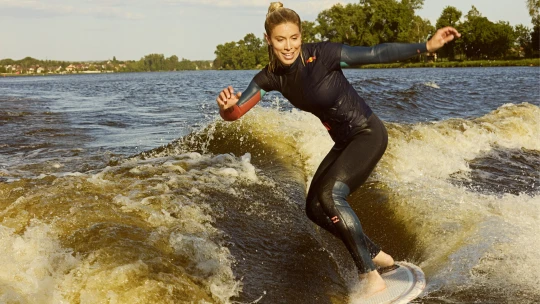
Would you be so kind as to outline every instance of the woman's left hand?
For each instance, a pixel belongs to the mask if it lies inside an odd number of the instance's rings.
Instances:
[[[427,43],[427,48],[428,52],[434,52],[443,46],[447,43],[455,39],[456,37],[458,38],[462,35],[454,28],[449,26],[439,29]]]

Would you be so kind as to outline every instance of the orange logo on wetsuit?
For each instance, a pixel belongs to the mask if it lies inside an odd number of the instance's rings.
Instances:
[[[316,60],[316,56],[312,56],[314,57],[309,57],[306,61],[306,63],[310,63]]]

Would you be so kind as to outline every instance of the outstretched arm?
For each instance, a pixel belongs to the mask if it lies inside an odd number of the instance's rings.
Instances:
[[[401,43],[390,43],[380,44],[373,47],[367,47],[343,45],[341,53],[341,66],[347,67],[346,66],[363,64],[384,63],[397,61],[406,59],[418,54],[426,52],[426,51],[433,52],[440,48],[457,37],[461,36],[459,32],[453,27],[446,27],[438,30],[427,43],[413,43],[409,44]]]
[[[245,91],[241,93],[234,94],[234,89],[230,86],[221,91],[216,100],[220,109],[220,114],[223,119],[227,121],[233,121],[238,119],[257,104],[262,98],[266,92],[263,90],[252,80]]]
[[[427,51],[426,43],[404,44],[406,43],[383,43],[385,44],[380,44],[373,47],[367,47],[343,45],[341,52],[341,66],[345,67],[353,65],[366,64],[385,63],[397,61],[406,59],[418,54],[423,53]]]

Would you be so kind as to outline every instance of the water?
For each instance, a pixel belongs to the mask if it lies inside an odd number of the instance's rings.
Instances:
[[[332,144],[322,124],[312,115],[295,110],[278,93],[269,93],[261,103],[238,122],[221,122],[215,104],[216,92],[228,85],[244,89],[257,71],[196,71],[192,72],[52,76],[0,78],[0,246],[0,303],[347,303],[356,278],[354,265],[341,243],[312,224],[304,214],[304,199],[312,174]],[[426,272],[428,287],[417,303],[540,303],[538,262],[540,213],[540,74],[539,68],[507,68],[346,70],[346,76],[388,126],[389,148],[367,184],[351,195],[350,200],[368,235],[394,257],[420,265]]]

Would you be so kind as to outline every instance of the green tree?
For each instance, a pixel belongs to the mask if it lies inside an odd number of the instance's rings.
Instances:
[[[183,57],[181,61],[177,63],[177,69],[180,70],[195,70],[196,68],[196,67],[195,63],[191,61],[184,58]]]
[[[4,59],[0,60],[0,65],[12,65],[16,64],[16,61],[12,59],[8,58],[9,59]]]
[[[460,29],[463,34],[462,38],[463,42],[463,52],[471,59],[484,59],[489,58],[493,59],[500,58],[507,56],[514,45],[516,38],[516,34],[513,28],[506,22],[493,23],[481,15],[479,11],[473,6],[466,16],[466,21],[461,25]]]
[[[527,27],[521,24],[515,26],[514,30],[516,34],[516,38],[515,45],[517,49],[517,53],[518,57],[522,56],[523,55],[527,57],[528,57],[532,56],[533,51],[531,39],[531,30]]]
[[[233,51],[236,47],[236,42],[226,42],[228,43],[218,45],[215,51],[216,59],[219,63],[220,64],[215,67],[218,68],[229,69],[233,69],[232,63]]]
[[[247,52],[250,53],[249,57],[251,58],[248,64],[244,65],[246,69],[252,69],[250,68],[260,67],[263,63],[268,62],[268,56],[266,44],[263,40],[257,37],[252,33],[245,35],[245,38],[238,43],[244,42]]]
[[[212,69],[212,61],[206,60],[201,60],[197,61],[193,61],[194,65],[195,65],[195,69],[205,70],[209,70]]]
[[[365,12],[361,4],[348,4],[344,6],[340,4],[336,4],[330,8],[319,13],[317,19],[319,32],[323,40],[327,40],[333,42],[339,42],[351,45],[369,45],[378,43],[375,37],[372,37],[369,27],[367,26],[368,22]]]
[[[413,23],[411,29],[411,35],[408,42],[424,42],[428,40],[429,36],[435,32],[435,27],[431,25],[431,22],[427,19],[423,19],[418,16],[414,16]]]
[[[177,56],[175,55],[173,55],[167,59],[167,64],[166,62],[167,70],[169,71],[173,71],[179,69],[179,60]]]
[[[540,16],[540,0],[526,0],[527,7],[531,18],[536,19]]]
[[[142,60],[143,60],[143,65],[144,71],[162,71],[166,70],[166,60],[163,54],[150,54],[145,56]]]
[[[481,13],[479,12],[477,8],[473,5],[471,8],[471,10],[467,13],[466,18],[468,20],[472,20],[476,18],[482,17]]]
[[[425,28],[431,25],[431,24],[427,19],[425,20],[420,17],[415,15],[415,10],[420,9],[423,5],[424,0],[403,0],[397,4],[396,8],[398,36],[397,37],[397,41],[406,43],[411,42],[424,41],[429,32],[420,32],[420,30]],[[422,36],[425,39],[421,39]]]
[[[31,57],[26,57],[24,58],[17,63],[20,64],[24,70],[28,69],[29,68],[33,65],[37,65],[41,62],[37,59],[35,59]]]
[[[224,65],[222,59],[218,56],[217,55],[216,57],[212,63],[213,67],[216,69],[221,69],[223,66]],[[218,55],[216,54],[217,50],[216,49],[215,54]]]
[[[531,44],[532,56],[540,57],[540,0],[526,0],[527,7],[530,15],[532,19],[533,29],[531,33]]]
[[[344,6],[340,4],[336,4],[329,9],[322,11],[317,18],[319,34],[323,40],[326,40],[354,45],[370,46],[381,43],[388,42],[407,42],[418,41],[420,37],[427,36],[431,28],[431,24],[415,15],[415,9],[421,8],[423,4],[423,0],[402,0],[399,2],[395,0],[362,0],[357,4],[348,4]]]
[[[533,25],[533,30],[531,34],[532,55],[536,57],[540,57],[540,18],[538,18]]]
[[[250,52],[250,49],[252,49],[251,45],[249,45],[249,39],[247,43],[245,39],[243,39],[238,42],[234,52],[235,56],[233,58],[233,63],[234,69],[250,69],[256,67],[257,63],[256,53]]]
[[[493,25],[494,27],[494,39],[491,43],[488,54],[492,58],[503,58],[509,55],[511,51],[514,46],[517,36],[515,31],[513,27],[508,22],[500,21]]]
[[[267,48],[261,39],[257,38],[253,33],[248,34],[242,39],[237,42],[230,42],[218,45],[215,50],[216,58],[214,61],[215,68],[220,69],[254,69],[260,67],[268,62]]]
[[[457,27],[460,20],[462,16],[462,12],[457,9],[457,8],[450,6],[446,6],[440,16],[436,23],[436,27],[437,29],[448,26]]]
[[[305,43],[311,43],[320,42],[320,36],[316,25],[315,22],[307,21],[302,21],[302,41]]]
[[[404,20],[400,20],[398,4],[395,0],[365,0],[360,2],[360,3],[364,2],[364,10],[365,10],[368,22],[371,26],[373,35],[377,37],[378,43],[391,42],[396,42],[400,41],[399,37],[400,33],[404,36],[401,32],[406,25],[399,24]]]
[[[486,38],[481,38],[482,34],[487,35],[488,28],[486,28],[482,31],[483,30],[475,27],[478,26],[482,26],[482,23],[488,23],[484,25],[487,25],[488,27],[492,24],[485,18],[482,20],[476,20],[481,17],[481,15],[474,5],[465,17],[465,21],[459,25],[457,29],[462,33],[461,42],[461,51],[470,59],[478,59],[482,57],[482,53],[481,46],[483,42],[479,41]]]
[[[442,28],[447,26],[451,26],[459,29],[459,22],[463,13],[456,8],[451,6],[446,6],[443,10],[439,18],[436,23],[436,29]],[[455,59],[456,55],[459,51],[461,41],[452,41],[436,52],[440,58],[448,58],[451,60]]]

